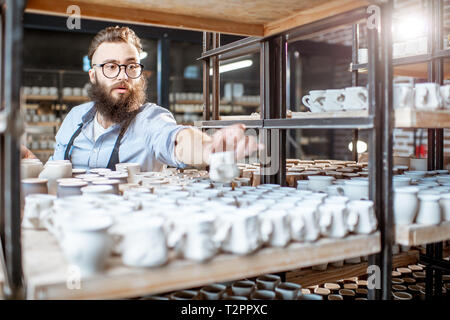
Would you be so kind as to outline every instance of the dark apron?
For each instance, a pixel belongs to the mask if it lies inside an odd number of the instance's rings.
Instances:
[[[136,116],[143,108],[142,107],[137,110],[134,113],[130,118],[122,123],[119,134],[117,138],[112,152],[107,166],[108,169],[115,170],[115,164],[120,163],[119,156],[119,150],[121,141],[131,122]],[[80,122],[77,129],[70,139],[65,151],[64,160],[71,160],[70,152],[73,146],[74,141],[78,136],[80,134],[84,124],[83,122]]]

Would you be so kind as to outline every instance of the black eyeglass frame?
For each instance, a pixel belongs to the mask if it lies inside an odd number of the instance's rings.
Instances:
[[[102,72],[105,77],[109,79],[113,79],[119,76],[122,67],[125,67],[125,71],[126,75],[130,78],[135,79],[139,78],[142,74],[144,69],[144,65],[140,63],[139,63],[119,64],[114,62],[104,62],[106,63],[98,64],[92,64],[93,67],[97,66],[102,68]],[[117,75],[113,77],[109,77],[105,75],[104,68],[104,66],[107,64],[114,64],[118,66],[119,67]],[[137,65],[138,65],[141,67],[141,71],[139,75],[135,77],[130,76],[127,71],[127,67],[132,64]]]

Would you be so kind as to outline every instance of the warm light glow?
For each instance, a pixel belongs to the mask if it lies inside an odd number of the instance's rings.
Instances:
[[[235,62],[219,66],[219,73],[222,73],[235,70],[252,66],[253,62],[252,60],[244,60],[236,62]],[[210,75],[214,74],[213,73],[212,69],[210,69]]]
[[[400,19],[393,25],[394,39],[401,41],[411,39],[416,39],[422,36],[426,36],[426,22],[424,17],[416,16],[409,16]]]
[[[366,142],[358,140],[357,143],[357,153],[363,153],[367,151],[367,147],[368,147]],[[348,146],[348,149],[351,151],[353,151],[353,144],[351,141]]]

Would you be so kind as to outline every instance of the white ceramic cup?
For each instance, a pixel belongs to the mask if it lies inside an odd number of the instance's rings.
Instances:
[[[223,183],[231,182],[235,178],[239,177],[239,170],[236,164],[235,155],[233,151],[229,151],[227,152],[219,152],[211,153],[209,159],[210,173],[210,177],[212,181],[219,182],[225,182]]]
[[[363,87],[348,87],[346,88],[345,89],[345,99],[343,103],[343,109],[346,110],[364,110],[368,108],[368,92],[367,88]]]
[[[308,189],[315,192],[326,192],[328,186],[332,185],[332,183],[335,179],[334,177],[330,176],[321,176],[317,175],[319,176],[309,176],[308,179]]]
[[[82,194],[85,195],[89,195],[108,194],[112,194],[114,193],[114,189],[113,186],[109,185],[89,185],[91,186],[82,187],[81,190]]]
[[[341,185],[340,193],[342,193],[351,200],[368,200],[369,196],[369,188],[368,181],[367,179],[361,180],[363,179],[360,179],[356,180],[346,180],[342,186]]]
[[[316,241],[320,236],[319,220],[320,218],[319,213],[317,209],[318,203],[315,201],[302,201],[293,211],[299,211],[303,218],[304,226],[303,239],[300,238],[300,240],[311,242]],[[298,238],[294,239],[298,241]]]
[[[210,214],[195,213],[193,214],[186,214],[175,221],[173,231],[169,236],[169,245],[175,248],[176,252],[181,253],[187,259],[202,262],[211,259],[221,247],[221,246],[226,234],[221,234],[217,232],[217,227],[215,224],[215,216]]]
[[[50,215],[53,205],[54,200],[56,200],[56,196],[52,195],[44,194],[31,194],[25,197],[24,214],[22,222],[22,227],[30,229],[45,229],[45,225],[43,223],[43,219]]]
[[[256,251],[261,245],[263,241],[261,234],[261,222],[258,217],[258,213],[252,210],[243,209],[238,209],[236,213],[226,213],[219,216],[220,224],[220,228],[229,228],[229,230],[224,230],[227,234],[222,245],[222,250],[239,255],[245,255]]]
[[[368,63],[368,49],[366,48],[361,48],[359,49],[358,50],[358,64],[363,64]]]
[[[342,238],[347,235],[349,230],[348,225],[348,212],[345,204],[333,203],[326,203],[319,206],[318,208],[320,215],[320,219],[319,223],[321,232],[322,235],[326,237],[338,238]]]
[[[445,109],[449,109],[450,107],[450,85],[445,85],[440,87],[440,92],[443,104],[443,106]]]
[[[48,161],[45,165],[43,171],[39,174],[39,178],[48,179],[48,193],[55,195],[57,194],[57,180],[63,178],[72,178],[72,165],[70,161],[62,160],[56,160],[54,161]]]
[[[324,90],[311,90],[308,95],[303,96],[302,101],[303,105],[310,109],[311,112],[321,112],[325,111],[324,106],[325,99],[325,95],[326,91]]]
[[[122,230],[124,238],[122,249],[122,260],[125,265],[137,267],[153,267],[160,266],[166,263],[168,258],[168,248],[166,242],[166,237],[164,229],[164,220],[161,218],[156,217],[152,218],[143,218],[129,219],[123,226]]]
[[[412,186],[408,186],[404,187],[399,187],[394,189],[394,198],[393,202],[394,216],[394,224],[399,225],[405,225],[412,224],[414,221],[417,213],[418,205],[418,200],[417,195],[419,191],[419,188]]]
[[[441,209],[439,204],[440,194],[422,194],[418,193],[419,203],[419,210],[416,219],[416,223],[420,224],[433,225],[437,225],[441,223],[442,219]]]
[[[393,85],[394,89],[393,98],[393,103],[394,109],[398,109],[407,108],[413,109],[414,107],[414,88],[412,84],[406,83],[398,83]]]
[[[37,178],[44,168],[43,164],[42,163],[39,159],[24,159],[22,160],[21,161],[21,179],[33,178]],[[24,161],[26,160],[34,160],[32,161]]]
[[[441,195],[440,202],[442,213],[442,217],[444,221],[450,221],[450,193],[445,193]]]
[[[60,223],[63,230],[64,230],[60,239],[60,243],[63,253],[70,263],[79,267],[81,272],[82,277],[87,277],[95,275],[102,272],[106,265],[106,261],[111,252],[111,240],[107,231],[112,224],[112,219],[107,216],[94,216],[88,214],[75,217],[71,216]]]
[[[116,171],[126,173],[128,174],[128,183],[135,183],[135,180],[134,175],[140,172],[141,170],[140,164],[138,163],[119,163],[114,167],[116,167]]]
[[[373,201],[367,200],[355,200],[351,201],[347,204],[348,214],[348,223],[350,232],[354,232],[358,234],[369,234],[375,231],[377,226],[377,220],[375,214]]]
[[[432,109],[430,110],[438,109],[442,107],[442,101],[440,93],[440,88],[439,84],[435,83],[420,83],[415,85],[415,107],[418,109]]]
[[[290,242],[291,238],[290,219],[289,215],[286,211],[282,210],[271,209],[260,214],[262,220],[262,232],[264,235],[267,230],[271,230],[271,234],[268,243],[271,246],[280,247],[284,247]]]
[[[345,89],[328,89],[325,94],[325,98],[324,107],[325,111],[342,111],[344,107],[345,95]]]

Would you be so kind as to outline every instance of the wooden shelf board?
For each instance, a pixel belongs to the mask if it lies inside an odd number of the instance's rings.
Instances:
[[[69,290],[66,285],[68,266],[56,241],[47,231],[23,230],[24,273],[26,278],[27,294],[27,299],[102,299],[137,296],[147,294],[153,294],[200,286],[209,283],[234,280],[274,272],[280,272],[323,263],[333,260],[338,260],[376,253],[380,251],[380,236],[379,232],[369,235],[355,235],[342,239],[321,239],[314,243],[291,243],[287,248],[264,248],[252,255],[240,257],[228,254],[220,254],[207,263],[196,263],[185,260],[176,260],[172,258],[166,266],[150,269],[125,267],[122,263],[120,257],[114,257],[109,260],[109,267],[102,275],[83,280],[79,290]]]
[[[56,95],[25,95],[24,98],[26,100],[33,100],[50,101],[54,101],[58,100],[58,96]]]
[[[408,246],[421,245],[449,240],[450,238],[450,222],[446,221],[441,223],[440,225],[424,225],[414,224],[410,225],[396,226],[395,231],[396,235],[395,238],[397,244]]]
[[[395,127],[400,128],[450,128],[450,109],[440,110],[432,110],[432,111],[404,108],[406,109],[395,109]]]
[[[304,287],[323,284],[327,282],[334,282],[341,279],[366,275],[367,273],[368,262],[362,262],[358,264],[346,264],[342,267],[339,268],[329,265],[325,271],[317,271],[310,268],[306,269],[294,270],[286,273],[286,281],[292,282],[300,284]],[[415,250],[411,250],[408,252],[403,252],[393,257],[393,268],[404,266],[417,263],[419,256],[419,251]]]
[[[253,36],[268,36],[335,15],[370,5],[370,0],[284,0],[282,5],[270,0],[254,0],[242,1],[235,5],[219,0],[214,0],[203,2],[196,2],[194,7],[191,1],[179,0],[168,0],[164,1],[156,0],[118,0],[114,2],[107,0],[29,0],[26,7],[26,12],[39,13],[64,16],[68,16],[67,9],[70,5],[78,5],[84,18],[159,26],[175,28]]]
[[[85,102],[90,101],[90,98],[85,96],[63,96],[62,101],[65,102]]]

